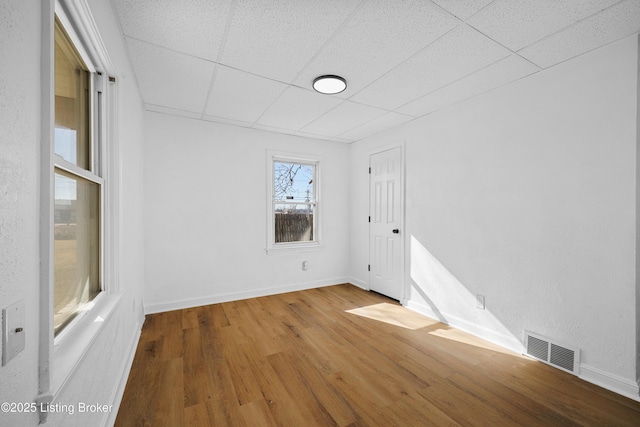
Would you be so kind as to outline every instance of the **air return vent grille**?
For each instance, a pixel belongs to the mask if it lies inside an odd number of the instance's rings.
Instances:
[[[527,350],[526,354],[543,361],[548,362],[549,344],[548,342],[531,336],[529,336],[527,342]]]
[[[525,331],[525,344],[526,352],[525,354],[555,367],[574,374],[578,374],[579,358],[579,350],[576,348],[569,347],[552,342],[550,339]]]

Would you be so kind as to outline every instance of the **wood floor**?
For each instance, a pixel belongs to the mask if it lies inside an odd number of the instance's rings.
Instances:
[[[552,367],[506,351],[457,330],[414,313],[379,295],[348,285],[330,287],[169,312],[147,316],[115,426],[296,426],[538,426],[640,426],[640,403],[609,392]]]

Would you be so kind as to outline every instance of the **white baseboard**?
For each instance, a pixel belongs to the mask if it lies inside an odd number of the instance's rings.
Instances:
[[[601,370],[585,364],[581,364],[579,377],[586,381],[634,400],[636,401],[640,401],[640,388],[638,383],[626,379]]]
[[[104,420],[103,427],[110,427],[114,426],[118,412],[133,363],[134,358],[141,334],[142,326],[143,325],[140,321],[136,327],[136,331],[133,335],[133,338],[130,344],[130,351],[121,368],[120,378],[112,394],[111,399],[112,410],[109,412]]]
[[[450,324],[447,320],[442,318],[429,307],[428,305],[409,300],[404,306],[416,312],[446,324]]]
[[[492,343],[519,354],[523,354],[523,344],[516,338],[508,335],[502,334],[487,328],[479,326],[464,319],[444,313],[435,313],[428,305],[412,301],[408,301],[406,307],[414,311],[471,334]]]
[[[370,289],[367,283],[359,279],[357,279],[353,277],[349,277],[345,280],[347,280],[347,282],[364,290],[369,291]]]
[[[408,301],[406,307],[412,310],[442,322],[448,325],[469,333],[475,336],[495,344],[519,354],[524,354],[524,348],[522,343],[517,339],[474,324],[458,317],[443,313],[437,314],[427,305],[413,301]],[[579,378],[636,401],[640,401],[640,389],[638,383],[626,379],[590,366],[581,363]]]
[[[152,303],[144,305],[145,314],[150,314],[201,306],[206,305],[272,295],[316,288],[346,283],[350,280],[346,277],[340,277],[338,278],[328,279],[274,287],[269,288],[255,289],[238,292],[211,295],[200,297],[190,298],[163,303]]]

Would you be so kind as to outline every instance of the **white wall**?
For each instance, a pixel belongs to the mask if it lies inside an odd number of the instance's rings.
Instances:
[[[347,168],[348,164],[348,145],[277,134],[149,112],[145,114],[145,263],[146,273],[145,306],[148,313],[344,282],[347,268],[348,252]],[[322,251],[266,255],[266,163],[267,149],[318,156],[321,160],[320,209]],[[308,260],[308,271],[302,271],[302,260]]]
[[[40,28],[39,1],[34,0],[22,2],[0,2],[0,55],[3,59],[0,71],[0,309],[24,298],[27,313],[25,350],[4,367],[0,367],[0,402],[32,401],[38,393],[37,385],[38,377],[38,224],[39,134]],[[37,414],[0,414],[1,420],[16,425],[30,423],[37,426]]]
[[[20,299],[26,300],[26,348],[6,366],[0,368],[0,402],[33,402],[38,393],[39,265],[39,202],[41,77],[41,24],[42,2],[38,0],[0,2],[0,118],[0,309]],[[58,402],[77,405],[78,401],[111,404],[123,387],[122,376],[135,345],[134,339],[140,326],[142,285],[144,279],[143,260],[142,217],[142,108],[139,95],[110,4],[101,0],[89,0],[91,9],[112,60],[119,72],[120,110],[120,139],[122,146],[122,244],[120,283],[125,293],[121,305],[106,322],[58,398]],[[61,414],[51,414],[46,425],[59,426],[97,426],[108,422],[108,417],[116,414]],[[14,414],[0,413],[0,425],[25,426],[38,424],[37,414],[24,413]]]
[[[406,141],[406,269],[408,306],[510,347],[520,348],[525,329],[582,349],[581,377],[637,397],[636,366],[636,269],[635,249],[636,227],[636,146],[638,46],[635,36],[584,55],[537,74],[353,145],[350,155],[352,191],[351,276],[366,284],[368,228],[366,223],[368,176],[368,153],[377,147]],[[486,296],[486,310],[475,309],[475,294]]]

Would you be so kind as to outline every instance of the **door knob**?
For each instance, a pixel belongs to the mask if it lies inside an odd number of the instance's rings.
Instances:
[[[399,229],[394,229],[391,231],[395,234],[399,234]]]

